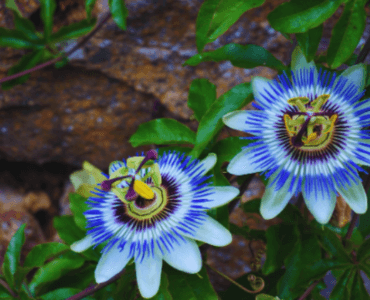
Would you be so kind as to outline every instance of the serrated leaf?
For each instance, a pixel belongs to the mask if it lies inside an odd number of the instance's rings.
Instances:
[[[41,299],[44,300],[64,300],[75,295],[81,291],[80,289],[72,288],[62,288],[52,291],[40,296]],[[85,300],[94,300],[95,298],[91,296],[86,296],[82,299]]]
[[[88,20],[89,19],[91,18],[91,13],[94,7],[96,0],[86,0],[85,3],[85,8]]]
[[[266,1],[264,0],[252,0],[248,1],[242,0],[205,0],[199,11],[196,23],[196,41],[198,52],[201,52],[206,44],[214,41],[219,36],[226,32],[240,17],[243,13],[252,8],[260,6]]]
[[[164,265],[164,272],[168,275],[169,284],[168,288],[174,300],[218,300],[217,294],[214,290],[212,284],[210,283],[208,275],[204,266],[199,273],[195,274],[188,274],[178,271],[167,265]]]
[[[55,43],[59,42],[63,40],[78,38],[79,37],[85,35],[89,32],[94,28],[96,23],[96,19],[86,20],[88,19],[86,19],[79,22],[71,24],[67,26],[64,26],[57,32],[51,35],[50,42]]]
[[[341,17],[333,29],[331,38],[327,54],[327,61],[331,68],[335,69],[344,63],[352,55],[358,44],[365,28],[366,20],[366,13],[364,7],[364,0],[349,0],[346,4]]]
[[[264,66],[272,68],[281,71],[286,69],[282,62],[274,57],[271,53],[264,48],[253,44],[247,45],[243,45],[231,43],[224,46],[213,51],[205,52],[195,55],[187,60],[183,65],[196,66],[202,62],[211,61],[218,62],[228,60],[232,63],[233,66],[248,69],[253,68],[259,66]]]
[[[109,3],[110,11],[112,15],[112,17],[115,22],[122,30],[126,30],[126,20],[128,15],[128,11],[123,0],[109,0],[108,3]]]
[[[132,145],[134,147],[145,145],[155,144],[159,145],[168,144],[180,144],[187,143],[194,144],[195,140],[195,133],[191,129],[179,122],[173,119],[161,118],[162,119],[157,119],[141,124],[138,129],[131,137],[129,141]]]
[[[69,271],[80,268],[84,263],[84,258],[79,254],[75,253],[72,251],[68,251],[57,258],[46,264],[38,269],[32,279],[29,285],[29,288],[32,293],[36,293],[36,289],[40,289],[41,285],[54,281],[58,279],[62,276],[68,273]]]
[[[80,229],[85,230],[86,230],[87,220],[84,214],[85,211],[89,209],[89,207],[87,203],[86,202],[86,198],[76,193],[71,193],[69,194],[70,208],[73,214],[74,220],[76,224]]]
[[[27,256],[25,261],[24,263],[24,267],[41,267],[45,262],[47,260],[69,249],[70,248],[66,245],[61,243],[55,242],[51,242],[49,243],[45,243],[37,245],[31,249],[31,250]]]
[[[44,46],[42,42],[40,41],[32,41],[22,32],[18,30],[14,30],[2,28],[0,28],[0,46],[3,47],[9,47],[17,49],[38,49],[43,47]]]
[[[201,153],[207,146],[212,139],[217,135],[224,125],[222,121],[222,117],[227,113],[241,108],[247,104],[252,100],[252,89],[250,83],[243,83],[234,87],[230,90],[222,95],[212,104],[208,110],[204,115],[200,121],[196,137],[195,146],[190,155],[195,157],[199,157]]]
[[[40,12],[41,16],[44,26],[44,38],[46,42],[49,42],[53,27],[53,16],[57,6],[55,0],[40,0]]]
[[[14,276],[19,266],[21,251],[23,245],[25,241],[25,236],[24,231],[27,224],[22,224],[13,236],[10,241],[4,256],[4,260],[2,266],[2,271],[5,277],[7,282],[11,288],[14,286]]]
[[[216,99],[216,86],[207,79],[205,78],[199,78],[193,80],[191,84],[189,89],[188,100],[188,107],[193,110],[196,120],[200,121],[202,117],[211,105]]]
[[[312,61],[315,55],[319,45],[321,38],[323,30],[323,24],[311,29],[306,32],[302,33],[297,33],[296,36],[297,41],[305,56],[307,61],[308,62]]]
[[[42,49],[40,50],[35,50],[32,52],[23,56],[18,63],[10,68],[8,72],[8,75],[13,75],[32,68],[42,61],[43,55],[44,50]],[[2,83],[2,88],[3,90],[7,90],[13,87],[18,84],[21,84],[27,81],[30,75],[31,74],[27,74],[27,75],[22,76],[12,80]]]
[[[334,13],[342,2],[342,0],[312,0],[308,1],[296,0],[291,0],[290,2],[284,3],[279,6],[267,16],[270,25],[276,30],[287,33],[300,33],[305,32],[312,28],[316,27],[321,24]]]

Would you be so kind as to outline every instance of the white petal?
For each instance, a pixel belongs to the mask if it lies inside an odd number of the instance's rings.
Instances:
[[[270,85],[272,81],[266,78],[257,76],[253,77],[251,81],[253,93],[254,96],[256,101],[264,107],[271,107],[272,101],[267,99],[263,96],[261,95],[262,91],[265,95],[267,91],[268,92],[272,95],[276,94],[273,90]]]
[[[119,243],[118,241],[109,251],[104,253],[99,260],[99,261],[95,270],[95,278],[97,283],[101,283],[108,280],[123,270],[123,269],[132,257],[128,254],[130,254],[130,248],[128,242],[124,248],[121,252],[118,247]]]
[[[216,246],[224,246],[230,244],[232,240],[232,236],[230,232],[222,225],[218,222],[212,218],[207,215],[201,226],[196,229],[195,234],[191,235],[183,233],[182,234],[188,237]]]
[[[202,173],[203,175],[207,173],[209,170],[213,168],[216,163],[217,159],[217,158],[216,154],[212,153],[210,153],[207,157],[203,159],[200,163],[202,165],[203,169]]]
[[[235,187],[229,186],[215,186],[217,187],[212,187],[212,191],[215,192],[212,195],[208,196],[210,201],[211,202],[206,202],[202,204],[205,207],[209,208],[213,208],[221,206],[229,202],[237,196],[239,195],[239,191],[240,190]]]
[[[356,184],[351,181],[351,185],[346,187],[348,188],[346,189],[343,187],[337,187],[338,192],[341,194],[344,199],[354,212],[361,214],[365,213],[367,210],[367,197],[364,189],[360,180],[358,178]]]
[[[155,252],[154,256],[149,255],[151,256],[145,255],[143,261],[141,256],[135,257],[136,273],[137,281],[138,285],[141,295],[145,298],[150,298],[154,296],[158,292],[160,284],[161,273],[162,267],[162,258],[159,254]]]
[[[364,64],[357,64],[348,68],[342,73],[341,72],[341,76],[346,77],[349,81],[350,82],[358,86],[358,87],[361,91],[363,90],[365,86],[365,82],[366,74],[367,73],[366,68]]]
[[[234,111],[229,113],[225,114],[222,119],[224,123],[225,124],[229,127],[236,130],[242,131],[246,131],[246,122],[248,114],[248,111],[242,110],[238,111]]]
[[[296,191],[297,187],[291,188],[291,184],[295,184],[292,180],[293,176],[291,175],[289,178],[281,188],[275,191],[276,183],[269,187],[270,182],[274,182],[273,181],[277,175],[270,177],[269,183],[261,200],[261,204],[260,209],[261,214],[264,219],[271,219],[277,216],[285,207]],[[290,187],[292,191],[289,191]]]
[[[328,189],[326,193],[320,185],[321,184],[326,184],[326,189],[329,185],[323,180],[318,179],[314,180],[310,186],[310,191],[306,191],[307,186],[301,190],[307,207],[312,214],[319,223],[324,224],[328,223],[332,215],[335,208],[336,202],[336,192]]]
[[[181,241],[180,245],[174,243],[174,249],[171,250],[171,252],[166,251],[165,256],[164,254],[163,258],[166,262],[174,268],[179,270],[185,272],[193,274],[199,272],[202,266],[202,260],[200,251],[196,243],[192,239],[185,238],[186,242]]]
[[[87,235],[87,236],[80,240],[75,242],[70,246],[72,251],[79,252],[79,253],[84,251],[91,247],[94,243],[93,239],[91,235]]]
[[[309,63],[307,62],[306,58],[303,53],[300,47],[298,46],[293,50],[292,54],[291,65],[291,70],[295,72],[296,72],[301,69],[309,69],[313,67],[316,69],[316,68],[315,64],[313,60]],[[317,78],[317,77],[318,76],[314,77]],[[317,70],[316,73],[317,75]]]
[[[234,157],[230,162],[227,168],[227,172],[231,174],[238,175],[252,174],[253,173],[264,171],[266,167],[262,166],[261,165],[261,161],[259,160],[253,159],[254,153],[252,153],[252,148],[248,148],[243,150]]]

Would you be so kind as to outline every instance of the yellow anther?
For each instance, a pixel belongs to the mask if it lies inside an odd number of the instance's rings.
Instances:
[[[288,104],[295,106],[297,106],[301,112],[307,112],[307,110],[305,106],[309,101],[310,100],[306,97],[295,97],[287,100]]]
[[[318,133],[314,132],[312,133],[308,136],[306,141],[303,142],[305,143],[309,143],[317,138],[317,134]]]
[[[313,107],[313,112],[319,112],[322,106],[322,105],[326,103],[330,96],[329,94],[325,94],[321,95],[311,102],[311,106]]]
[[[329,118],[330,125],[329,129],[324,132],[324,134],[330,133],[333,129],[336,121],[337,119],[337,115],[332,115],[330,119]]]
[[[135,180],[134,183],[134,189],[137,194],[146,199],[153,199],[154,197],[154,193],[149,186],[145,183],[139,180]]]

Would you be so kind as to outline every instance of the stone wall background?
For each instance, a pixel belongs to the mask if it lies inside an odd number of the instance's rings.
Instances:
[[[141,123],[160,117],[174,118],[196,130],[197,123],[191,119],[192,112],[186,104],[189,85],[193,79],[203,77],[216,84],[218,96],[240,83],[250,81],[253,76],[276,77],[276,72],[264,67],[247,70],[233,67],[230,62],[205,62],[196,67],[182,66],[185,60],[197,53],[195,42],[195,22],[202,0],[125,0],[129,13],[127,31],[120,30],[111,20],[86,44],[72,55],[70,63],[62,69],[51,67],[34,72],[26,83],[7,91],[0,91],[0,260],[11,237],[22,222],[28,223],[25,253],[36,243],[58,240],[51,222],[53,216],[70,213],[68,205],[68,192],[74,191],[67,179],[69,174],[80,167],[83,161],[87,160],[104,170],[110,161],[125,158],[150,147],[134,148],[127,141]],[[289,63],[292,44],[284,37],[269,26],[266,15],[285,0],[267,0],[263,6],[248,11],[222,36],[213,43],[206,46],[206,51],[218,48],[230,42],[245,44],[252,43],[264,47],[285,63]],[[256,261],[256,253],[264,249],[263,243],[247,241],[237,236],[232,245],[219,251],[209,249],[209,260],[219,269],[234,278],[250,271],[250,266]],[[84,1],[58,0],[58,7],[55,17],[55,29],[85,18]],[[5,77],[8,69],[20,59],[24,51],[1,48],[0,53],[0,77]],[[25,15],[34,22],[38,29],[42,30],[42,23],[39,17],[39,4],[37,0],[17,0]],[[269,225],[256,216],[247,216],[239,208],[231,216],[232,222],[240,225],[247,221],[251,228],[262,229]],[[332,28],[340,16],[341,9],[325,24],[324,34],[319,47],[319,52],[325,52],[328,46]],[[254,198],[264,192],[260,182],[256,178],[244,197],[244,201]],[[0,26],[13,28],[12,14],[3,8],[0,12]],[[93,13],[99,20],[108,10],[107,0],[98,0]],[[77,44],[76,40],[60,46],[66,51]],[[215,284],[221,288],[227,284],[215,276]],[[230,257],[240,257],[232,262]],[[365,43],[363,38],[358,47]],[[366,36],[370,32],[367,25]]]

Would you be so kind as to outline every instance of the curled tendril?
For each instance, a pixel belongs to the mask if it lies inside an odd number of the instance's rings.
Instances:
[[[249,292],[252,293],[257,293],[261,292],[264,288],[265,287],[265,283],[263,279],[252,274],[249,274],[247,278],[250,284],[254,291]]]

